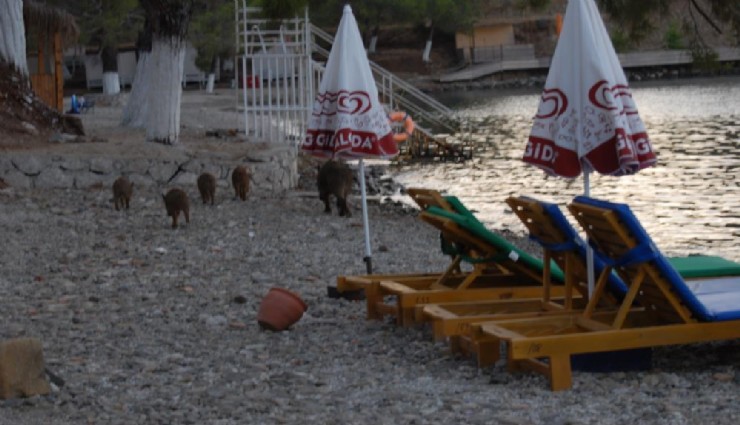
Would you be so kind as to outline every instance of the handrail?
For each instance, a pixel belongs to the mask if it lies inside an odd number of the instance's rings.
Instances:
[[[277,132],[290,133],[294,136],[303,132],[308,121],[314,91],[321,80],[334,38],[328,33],[310,23],[306,12],[303,20],[290,20],[301,31],[296,37],[303,40],[299,46],[299,60],[301,64],[294,79],[273,80],[268,70],[267,82],[247,91],[247,66],[242,66],[242,88],[235,84],[235,89],[242,95],[245,131],[257,134],[273,133],[275,127],[270,124],[265,129],[265,123],[276,121],[284,124]],[[397,108],[412,115],[416,124],[414,132],[402,147],[406,154],[415,157],[466,159],[471,151],[466,144],[470,139],[447,141],[436,136],[442,133],[453,134],[463,134],[466,123],[449,108],[404,80],[399,78],[373,61],[369,61],[380,99],[388,113]],[[285,53],[290,42],[286,41],[288,33],[295,35],[295,31],[287,30],[285,21],[278,29],[261,28],[267,21],[247,16],[247,12],[255,12],[260,9],[246,7],[246,0],[234,0],[236,8],[237,46],[243,65],[247,64],[257,48],[267,53],[267,45],[276,46]],[[291,122],[298,122],[298,132],[293,134],[295,129],[287,129]],[[278,120],[273,120],[273,113],[277,116]],[[237,94],[237,109],[240,100]],[[264,74],[261,67],[258,74]],[[281,99],[285,95],[293,97]],[[252,101],[246,100],[249,94]],[[294,92],[304,94],[296,96]],[[284,107],[290,103],[291,108]],[[265,121],[265,113],[269,119]]]
[[[380,79],[379,92],[393,103],[403,108],[413,116],[416,121],[425,122],[434,127],[440,127],[452,132],[456,132],[456,120],[453,111],[438,101],[402,79],[396,76],[373,61],[369,61],[371,69],[377,81]],[[311,24],[311,34],[330,44],[334,41],[333,37],[328,33],[315,25]],[[328,59],[329,51],[321,46],[315,40],[311,43],[313,51]]]

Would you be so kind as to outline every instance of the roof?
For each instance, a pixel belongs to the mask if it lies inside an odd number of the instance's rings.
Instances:
[[[48,33],[60,33],[64,44],[69,44],[77,40],[79,36],[79,29],[73,16],[69,13],[61,9],[42,4],[32,0],[25,0],[23,3],[23,12],[24,20],[27,26],[41,29]]]

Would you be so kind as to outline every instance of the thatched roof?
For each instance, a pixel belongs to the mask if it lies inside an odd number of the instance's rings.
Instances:
[[[32,0],[24,0],[23,5],[23,16],[27,27],[39,28],[48,33],[54,33],[59,32],[62,38],[63,44],[67,45],[75,42],[79,36],[79,29],[73,16],[64,10],[46,5]]]

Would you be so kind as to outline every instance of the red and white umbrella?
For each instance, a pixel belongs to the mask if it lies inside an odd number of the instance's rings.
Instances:
[[[570,0],[567,7],[562,30],[553,58],[524,156],[524,161],[539,167],[551,174],[571,178],[592,170],[609,175],[633,174],[641,169],[655,164],[656,158],[643,123],[639,115],[624,73],[605,27],[593,0]]]
[[[544,170],[549,174],[569,178],[584,174],[584,191],[586,196],[590,196],[589,175],[591,171],[614,176],[633,174],[656,163],[656,158],[643,122],[640,117],[626,78],[594,0],[570,0],[567,6],[564,21],[526,148],[523,160]],[[589,267],[589,289],[593,286],[592,267]]]
[[[365,240],[366,261],[368,273],[372,273],[370,239],[365,186],[363,158],[373,158],[388,159],[398,155],[398,148],[386,113],[379,100],[378,93],[356,20],[349,5],[345,5],[342,16],[313,107],[313,111],[308,123],[306,136],[302,144],[302,150],[313,155],[331,158],[359,159],[358,180],[360,182]]]

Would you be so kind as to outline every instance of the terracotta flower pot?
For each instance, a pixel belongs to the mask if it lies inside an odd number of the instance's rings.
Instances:
[[[303,301],[298,295],[286,289],[274,287],[267,294],[263,299],[260,305],[257,317],[257,320],[262,329],[266,329],[274,331],[283,331],[299,320],[307,309],[307,305]]]

